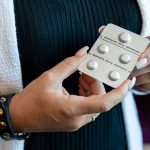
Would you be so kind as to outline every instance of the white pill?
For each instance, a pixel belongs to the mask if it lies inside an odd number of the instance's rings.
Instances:
[[[109,74],[109,79],[113,81],[116,81],[120,79],[120,73],[116,71],[111,71]]]
[[[109,51],[109,47],[105,44],[101,44],[98,49],[98,50],[101,54],[105,54]]]
[[[128,64],[130,62],[131,58],[131,56],[127,54],[122,54],[120,57],[120,62],[124,64]]]
[[[120,41],[124,43],[126,43],[131,41],[131,37],[129,33],[123,32],[125,33],[121,33],[119,37]]]
[[[96,61],[92,60],[90,60],[89,62],[88,60],[87,67],[89,70],[94,70],[98,68],[98,63]]]

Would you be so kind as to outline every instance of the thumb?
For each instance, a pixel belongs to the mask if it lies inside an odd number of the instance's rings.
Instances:
[[[127,80],[124,82],[117,88],[103,95],[104,96],[99,95],[95,95],[87,97],[78,97],[81,101],[76,102],[78,110],[78,114],[82,115],[86,114],[90,114],[104,112],[108,111],[113,107],[122,101],[127,94],[130,89],[133,88],[133,87],[136,81],[136,80],[135,76],[132,80]]]
[[[143,53],[138,60],[137,65],[136,63],[136,67],[137,71],[139,69],[141,69],[148,66],[150,63],[150,41],[149,44]],[[150,40],[150,37],[148,37],[146,38]]]
[[[85,57],[87,53],[87,51],[89,48],[90,47],[86,46],[84,47],[77,52],[74,56],[70,57],[69,57],[64,60],[48,71],[49,72],[54,76],[56,80],[63,81],[65,79],[77,70],[78,67]]]

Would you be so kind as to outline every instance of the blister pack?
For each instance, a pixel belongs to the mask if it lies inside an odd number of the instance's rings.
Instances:
[[[114,88],[116,88],[122,84],[129,76],[135,67],[136,64],[139,57],[144,51],[148,45],[150,43],[148,39],[129,31],[113,24],[108,24],[100,35],[87,55],[87,56],[80,65],[78,69],[80,71],[104,83]]]

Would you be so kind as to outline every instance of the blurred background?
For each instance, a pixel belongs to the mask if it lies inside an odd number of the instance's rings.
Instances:
[[[143,150],[150,150],[150,95],[142,96],[140,96],[134,95],[138,109],[139,113],[140,120],[142,128],[143,133],[143,137],[145,145],[145,149]]]

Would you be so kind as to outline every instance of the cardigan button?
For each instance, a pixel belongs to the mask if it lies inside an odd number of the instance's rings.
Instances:
[[[3,138],[7,140],[8,139],[10,139],[10,134],[8,133],[4,133],[3,136]]]
[[[0,108],[0,116],[4,115],[3,114],[3,109]]]
[[[4,129],[6,127],[6,123],[4,122],[0,122],[0,129]]]
[[[2,103],[6,101],[6,98],[2,97],[0,100],[1,104]]]

